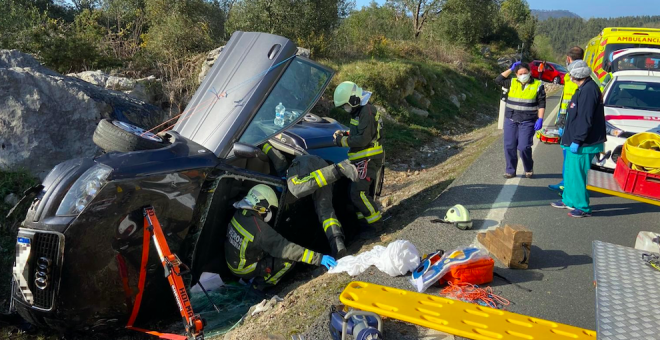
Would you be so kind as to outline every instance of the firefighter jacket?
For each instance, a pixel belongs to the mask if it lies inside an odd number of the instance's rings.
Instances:
[[[229,269],[238,276],[248,276],[256,270],[259,261],[268,256],[287,260],[315,265],[320,265],[322,254],[310,250],[289,241],[279,234],[254,211],[246,210],[237,210],[228,226],[225,244],[225,255]]]
[[[505,79],[501,74],[494,80],[497,84],[508,89],[506,105],[505,117],[516,122],[530,121],[538,119],[538,110],[546,107],[546,96],[544,87],[541,81],[531,78],[530,82],[524,85],[520,83],[517,79]]]
[[[322,188],[332,184],[343,177],[335,165],[330,165],[320,157],[315,155],[302,155],[295,158],[292,163],[287,172],[287,184],[290,191],[295,197],[300,199],[309,195]]]
[[[341,137],[341,146],[349,147],[348,158],[352,161],[359,161],[363,159],[380,159],[384,157],[381,141],[383,134],[383,124],[380,115],[377,111],[370,103],[366,105],[354,110],[350,125],[349,135]]]

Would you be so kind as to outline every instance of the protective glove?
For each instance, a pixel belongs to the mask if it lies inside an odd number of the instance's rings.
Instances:
[[[559,128],[558,131],[558,133],[560,137],[563,136],[564,132],[564,128]]]
[[[358,180],[358,171],[355,165],[353,165],[349,160],[345,160],[341,162],[336,164],[337,170],[343,174],[343,175],[349,179],[354,182]]]
[[[521,65],[521,61],[517,61],[515,62],[514,62],[510,68],[511,71],[515,71],[514,70],[517,66]]]
[[[343,147],[342,142],[343,139],[348,137],[341,135],[337,135],[334,140],[334,143],[336,146]]]
[[[341,130],[336,130],[333,135],[333,140],[335,140],[339,137],[342,137],[344,134],[345,133]]]
[[[570,151],[575,154],[579,153],[578,152],[579,146],[580,145],[574,142],[570,145]]]
[[[536,131],[540,130],[543,126],[543,118],[538,118],[534,126],[535,131]]]
[[[323,255],[322,259],[321,260],[321,265],[325,266],[328,270],[329,270],[337,265],[337,264],[336,260],[332,257],[328,255]]]

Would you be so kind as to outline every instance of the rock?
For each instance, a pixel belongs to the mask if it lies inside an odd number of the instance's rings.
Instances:
[[[92,140],[93,133],[99,120],[103,118],[123,120],[144,128],[150,128],[159,124],[164,120],[166,113],[158,108],[120,92],[110,91],[77,78],[64,76],[42,66],[31,56],[15,50],[0,50],[0,169],[7,170],[19,168],[29,169],[34,176],[43,177],[52,167],[61,162],[76,157],[90,157],[96,153],[97,149]]]
[[[465,101],[467,97],[466,94],[462,93],[460,95],[460,99],[461,101]]]
[[[12,207],[18,203],[20,199],[19,196],[13,193],[11,193],[4,197],[4,203]]]
[[[428,111],[413,107],[409,109],[411,113],[425,118],[428,117],[429,113]]]
[[[412,95],[413,97],[419,105],[419,107],[423,109],[427,109],[429,108],[431,103],[430,100],[425,97],[420,93],[416,91],[414,91]]]
[[[415,79],[411,78],[405,83],[405,85],[403,89],[402,97],[404,97],[404,98],[409,96],[412,95],[415,89]]]
[[[90,83],[109,90],[120,91],[132,97],[160,107],[163,102],[163,97],[161,81],[152,76],[135,80],[124,77],[109,75],[99,70],[100,71],[89,71],[67,74],[70,77],[75,77]]]
[[[457,96],[453,95],[450,96],[450,100],[456,107],[460,108],[461,106],[461,105]]]
[[[201,83],[211,69],[217,59],[221,54],[225,46],[221,46],[207,53],[207,56],[202,65],[201,71],[198,75],[198,81],[201,85]],[[306,48],[298,47],[296,54],[303,57],[309,58],[311,55],[311,51]]]

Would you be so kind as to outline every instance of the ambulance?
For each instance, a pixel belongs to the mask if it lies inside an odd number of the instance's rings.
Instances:
[[[628,28],[614,27],[612,28],[605,28],[600,34],[589,41],[585,51],[585,60],[593,72],[592,78],[599,81],[602,89],[611,78],[611,64],[617,54],[632,48],[656,48],[660,49],[660,29],[648,28]]]

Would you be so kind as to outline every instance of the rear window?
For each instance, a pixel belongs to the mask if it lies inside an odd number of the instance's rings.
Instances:
[[[657,53],[637,53],[616,58],[613,63],[612,68],[612,72],[615,72],[625,70],[645,70],[660,71],[660,49]]]
[[[317,102],[321,95],[323,90],[331,78],[332,72],[318,65],[298,57],[292,60],[290,64],[268,96],[241,138],[240,142],[256,146],[267,140],[267,139],[291,126]],[[276,110],[280,103],[285,107],[285,118],[292,118],[281,125],[275,124]]]
[[[641,110],[660,111],[660,83],[650,82],[624,81],[618,81],[613,84],[611,89],[608,93],[605,103],[606,106],[633,109]]]
[[[611,69],[612,62],[616,56],[617,52],[619,53],[632,48],[656,48],[660,49],[660,45],[635,44],[607,44],[604,52],[603,63],[603,67],[606,68]]]

